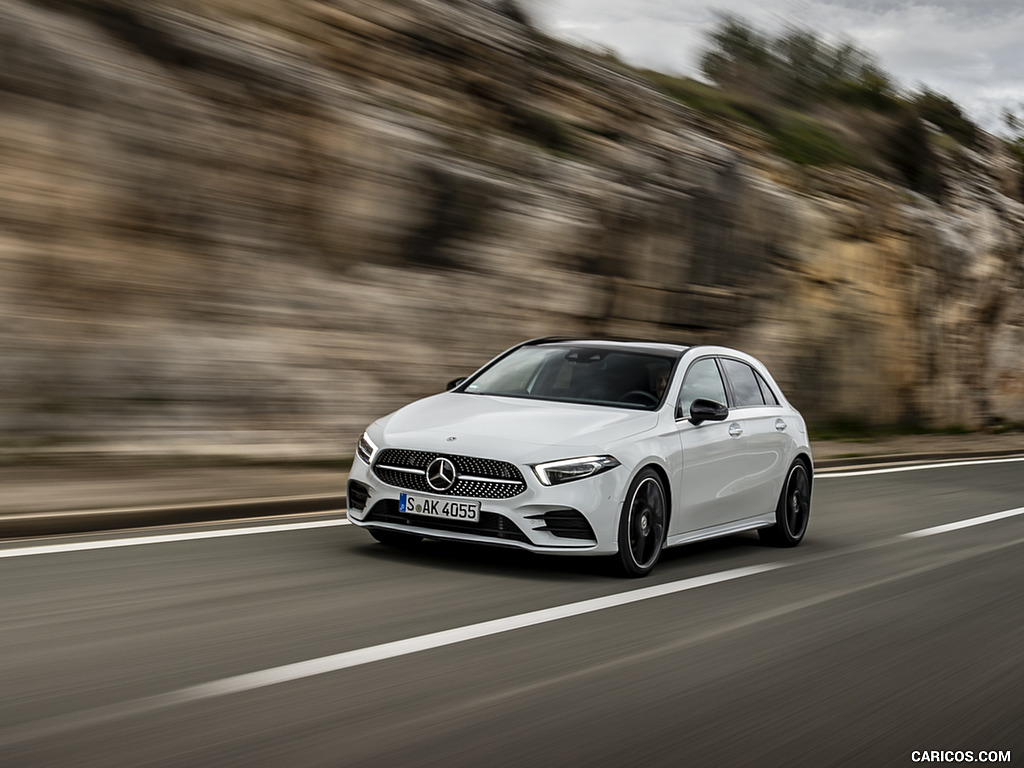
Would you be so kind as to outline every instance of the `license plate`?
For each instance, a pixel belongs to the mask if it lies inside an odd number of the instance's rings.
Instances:
[[[399,499],[399,509],[400,513],[423,515],[453,520],[471,522],[478,522],[480,515],[480,502],[460,500],[434,498],[402,493]]]

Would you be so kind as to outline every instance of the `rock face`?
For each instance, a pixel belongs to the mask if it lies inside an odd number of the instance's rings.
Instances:
[[[681,342],[726,342],[762,357],[811,422],[973,427],[1024,420],[1024,207],[1009,195],[1020,188],[1019,172],[994,142],[979,153],[958,149],[945,156],[942,204],[849,169],[799,170],[745,142],[722,141],[723,132],[635,79],[608,70],[539,34],[508,4],[469,0],[174,0],[12,0],[0,6],[0,443],[14,451],[49,444],[137,446],[153,452],[197,450],[347,455],[365,423],[455,377],[523,338],[553,334],[638,336]]]

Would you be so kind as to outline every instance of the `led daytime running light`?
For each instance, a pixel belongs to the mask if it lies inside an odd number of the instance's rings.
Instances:
[[[533,466],[534,471],[541,483],[547,486],[555,485],[575,480],[587,478],[621,465],[613,456],[590,456],[585,457],[538,464]]]
[[[357,454],[359,458],[367,464],[371,464],[373,457],[378,449],[377,447],[364,431],[357,444]]]

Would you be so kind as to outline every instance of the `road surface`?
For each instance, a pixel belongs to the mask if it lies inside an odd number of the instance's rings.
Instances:
[[[744,766],[915,765],[925,756],[1024,763],[1024,461],[1003,460],[958,466],[817,477],[811,523],[805,543],[793,550],[772,549],[745,535],[668,551],[650,579],[612,579],[600,560],[544,558],[511,551],[429,543],[412,552],[389,550],[336,514],[4,542],[0,555],[0,766],[133,766]]]

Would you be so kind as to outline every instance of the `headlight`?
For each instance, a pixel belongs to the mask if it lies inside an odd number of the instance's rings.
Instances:
[[[573,459],[564,460],[533,465],[534,470],[541,483],[548,486],[590,477],[621,465],[613,456],[591,456]]]
[[[372,459],[378,448],[368,436],[364,431],[357,444],[357,456],[367,464],[371,464]]]

